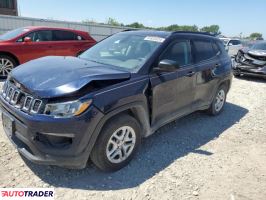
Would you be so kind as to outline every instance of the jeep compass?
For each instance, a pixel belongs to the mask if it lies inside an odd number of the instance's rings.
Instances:
[[[141,144],[141,139],[150,135],[162,126],[176,119],[198,110],[204,110],[213,115],[217,115],[223,110],[231,83],[232,76],[231,69],[231,60],[226,52],[222,41],[210,35],[202,33],[182,32],[136,31],[123,31],[107,38],[86,51],[78,57],[46,57],[28,62],[12,70],[3,87],[0,98],[3,126],[8,137],[16,147],[21,155],[35,163],[61,166],[71,168],[84,168],[89,158],[100,169],[106,171],[113,171],[118,170],[128,164]]]

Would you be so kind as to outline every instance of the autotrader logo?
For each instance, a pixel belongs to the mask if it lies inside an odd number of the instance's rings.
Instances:
[[[54,189],[52,188],[1,188],[0,191],[1,192],[0,197],[1,200],[3,199],[14,200],[24,200],[28,199],[33,200],[37,199],[40,200],[54,200]]]

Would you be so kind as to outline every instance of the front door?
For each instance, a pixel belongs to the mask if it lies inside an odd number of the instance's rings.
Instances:
[[[52,32],[49,30],[41,30],[39,31],[35,31],[27,35],[20,39],[17,43],[17,45],[19,45],[20,52],[18,56],[19,58],[20,56],[21,63],[22,63],[35,59],[46,56],[50,56],[55,55],[54,47],[52,43]],[[31,42],[24,42],[24,37],[28,37],[31,38]]]
[[[196,69],[192,63],[191,52],[191,48],[190,41],[186,40],[177,40],[169,45],[162,55],[161,55],[159,60],[163,60],[166,59],[176,61],[179,65],[180,68],[173,72],[169,72],[160,74],[152,74],[150,79],[152,90],[152,126],[157,125],[159,126],[172,120],[177,117],[191,112],[193,101],[194,103],[195,87],[195,75]]]

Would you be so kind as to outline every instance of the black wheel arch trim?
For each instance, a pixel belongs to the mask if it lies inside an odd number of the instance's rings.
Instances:
[[[15,59],[17,65],[21,64],[20,63],[20,62],[17,56],[12,53],[5,51],[0,51],[0,55],[4,55],[12,57],[14,59]]]
[[[141,135],[142,137],[146,137],[151,134],[150,121],[148,113],[148,109],[144,102],[135,102],[124,105],[119,107],[103,116],[103,117],[100,121],[96,126],[91,135],[89,141],[85,150],[84,154],[88,156],[86,160],[86,163],[89,157],[91,152],[99,136],[102,129],[108,120],[109,120],[115,116],[130,110],[133,114],[136,120],[140,123],[141,129],[142,130]],[[85,166],[87,164],[85,163],[84,163]]]

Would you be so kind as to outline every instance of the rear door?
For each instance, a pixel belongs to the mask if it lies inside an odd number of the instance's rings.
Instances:
[[[195,101],[193,106],[193,110],[197,110],[200,107],[208,105],[212,99],[212,96],[216,87],[218,81],[218,77],[216,77],[215,72],[216,69],[220,67],[221,63],[220,58],[221,52],[218,45],[213,41],[208,39],[194,39],[192,42],[192,46],[194,53],[194,62],[197,68],[196,79]]]
[[[33,59],[35,59],[46,56],[50,56],[55,54],[54,48],[53,47],[52,34],[51,30],[41,30],[37,31],[34,31],[24,36],[17,41],[18,48],[20,49],[18,57],[20,57],[21,64],[22,63],[23,63]],[[24,42],[24,37],[29,37],[31,38],[31,42]]]
[[[70,31],[60,30],[53,30],[53,38],[55,45],[55,51],[56,55],[61,56],[76,56],[82,51],[84,51],[85,40],[80,36],[75,33]]]
[[[193,103],[195,91],[195,66],[192,65],[191,50],[190,40],[176,40],[168,46],[162,55],[160,56],[159,61],[164,59],[173,60],[180,64],[180,68],[174,72],[170,72],[159,74],[153,73],[150,79],[152,90],[152,125],[157,125],[159,126],[177,117],[185,114],[190,112],[192,103]]]

